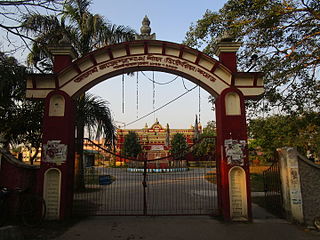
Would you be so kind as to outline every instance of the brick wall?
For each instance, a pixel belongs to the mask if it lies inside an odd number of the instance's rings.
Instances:
[[[299,169],[301,184],[301,189],[303,205],[304,220],[307,225],[313,225],[313,221],[315,217],[320,217],[320,165],[317,165],[298,154],[298,159]]]

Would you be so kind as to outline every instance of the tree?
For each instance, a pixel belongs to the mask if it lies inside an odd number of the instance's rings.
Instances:
[[[219,12],[206,11],[204,15],[196,24],[191,26],[186,36],[185,44],[203,49],[208,55],[213,55],[213,48],[217,40],[223,35],[228,38],[243,42],[243,46],[239,52],[239,68],[243,71],[255,70],[264,72],[266,92],[263,104],[259,104],[260,110],[269,111],[276,106],[282,111],[289,112],[320,111],[320,88],[319,79],[320,49],[320,2],[316,0],[291,0],[287,1],[277,0],[229,0]]]
[[[133,131],[129,131],[127,135],[125,135],[124,140],[122,151],[122,154],[127,157],[134,158],[135,158],[139,155],[138,154],[142,152],[142,150],[141,146],[139,142],[139,136]]]
[[[25,93],[25,79],[27,72],[26,67],[18,64],[16,59],[8,56],[0,52],[0,134],[3,147],[8,149],[22,143],[27,147],[36,149],[36,153],[31,158],[31,165],[40,148],[41,138],[42,133],[41,130],[41,126],[43,114],[43,101],[33,101],[24,99]]]
[[[174,134],[172,139],[171,142],[171,146],[170,153],[174,155],[174,159],[178,159],[180,160],[185,156],[187,149],[188,146],[186,140],[185,136],[181,133],[178,133]]]
[[[77,100],[76,109],[76,122],[80,122],[80,125],[86,126],[90,138],[93,137],[99,139],[101,135],[104,135],[106,140],[105,145],[113,146],[113,141],[115,138],[115,128],[109,107],[108,106],[109,103],[105,100],[91,94],[87,92],[87,94]],[[96,136],[92,136],[93,133]]]
[[[273,158],[273,155],[277,148],[284,147],[297,147],[301,153],[305,154],[309,151],[313,152],[316,156],[320,157],[320,148],[319,144],[320,140],[320,117],[318,113],[314,112],[308,112],[301,116],[289,115],[277,115],[266,118],[261,118],[250,120],[249,125],[249,136],[253,139],[249,141],[249,149],[255,152],[258,146],[263,154],[260,160],[267,161]]]
[[[56,13],[61,12],[65,0],[43,0],[39,1],[31,0],[11,0],[9,1],[5,0],[0,2],[0,29],[2,29],[8,42],[12,49],[10,50],[14,51],[22,47],[26,48],[29,44],[28,42],[33,40],[32,38],[24,34],[21,30],[21,20],[23,15],[30,12],[39,12]],[[17,44],[15,40],[17,38],[23,41],[21,44]]]
[[[123,41],[132,40],[134,36],[134,31],[128,27],[114,25],[105,21],[101,15],[89,13],[89,7],[92,1],[86,0],[68,0],[64,6],[63,15],[56,16],[52,15],[47,16],[36,13],[32,13],[24,16],[24,20],[22,25],[27,34],[36,34],[36,39],[32,48],[34,51],[28,57],[30,63],[41,71],[52,71],[52,56],[48,50],[48,46],[58,43],[62,36],[67,37],[77,52],[80,57],[95,49],[104,45]],[[113,137],[113,138],[106,142],[113,143],[114,141],[114,127],[111,127],[112,123],[107,121],[112,119],[110,117],[103,120],[99,119],[93,120],[94,114],[79,108],[85,103],[82,101],[90,99],[85,97],[77,101],[83,104],[78,106],[77,110],[84,114],[88,114],[91,116],[82,120],[90,119],[90,122],[83,122],[80,118],[77,122],[77,137],[82,140],[84,131],[82,127],[86,125],[90,129],[91,122],[95,127],[95,122],[100,122],[100,127],[95,129],[105,129],[101,132],[106,133],[106,137]],[[82,145],[78,145],[78,152],[82,151]],[[109,111],[106,107],[106,115],[110,115]],[[92,108],[87,109],[94,110]]]
[[[200,141],[198,144],[197,143],[193,149],[193,153],[196,157],[209,156],[213,154],[215,147],[215,146],[216,126],[214,121],[209,121],[207,124],[207,126],[203,128],[203,132],[200,135]]]
[[[38,13],[31,13],[24,16],[23,28],[27,34],[35,34],[36,38],[32,47],[32,51],[28,57],[28,62],[42,72],[52,72],[52,57],[50,51],[48,51],[48,46],[58,44],[62,38],[68,39],[80,57],[104,45],[124,41],[133,40],[135,32],[130,28],[122,26],[117,26],[105,21],[103,17],[97,14],[90,13],[89,8],[91,0],[68,0],[64,6],[62,15],[42,15]],[[76,174],[81,178],[83,175],[83,149],[84,125],[92,129],[96,126],[95,122],[99,122],[98,130],[103,129],[104,136],[113,138],[105,140],[113,145],[115,138],[113,123],[111,118],[98,119],[101,115],[109,116],[109,109],[103,108],[108,111],[104,114],[94,115],[95,112],[90,113],[81,108],[84,104],[77,106],[78,111],[85,114],[90,114],[90,117],[86,117],[77,119],[77,136],[76,151],[79,155],[79,168],[80,174]],[[79,184],[78,189],[84,188],[84,180],[76,180]],[[88,98],[84,95],[78,99],[78,103],[83,103]],[[92,121],[95,116],[98,118],[94,121]],[[88,122],[83,122],[87,119],[91,120]],[[94,110],[94,108],[89,108],[88,110]]]
[[[28,59],[29,64],[34,66],[41,71],[52,71],[52,57],[48,48],[48,46],[58,44],[63,36],[69,40],[80,57],[102,46],[127,41],[134,40],[135,31],[128,27],[120,25],[118,26],[104,20],[102,16],[98,14],[93,14],[89,12],[89,7],[92,1],[86,0],[68,0],[63,9],[63,14],[57,15],[44,15],[33,12],[24,16],[22,26],[26,34],[35,34],[36,38],[32,47],[32,52],[29,54]]]

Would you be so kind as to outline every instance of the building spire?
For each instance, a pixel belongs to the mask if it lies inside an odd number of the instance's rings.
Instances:
[[[199,128],[198,123],[198,116],[196,115],[195,123],[194,130],[194,138],[197,140],[199,140],[200,136]]]
[[[169,125],[167,122],[166,131],[166,136],[165,145],[168,146],[170,145],[170,130]]]

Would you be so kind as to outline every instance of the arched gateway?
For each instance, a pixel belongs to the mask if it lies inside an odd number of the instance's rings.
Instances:
[[[216,47],[216,53],[219,58],[218,61],[196,50],[180,44],[154,40],[142,40],[138,41],[127,42],[102,48],[74,61],[75,56],[72,47],[66,43],[50,48],[54,58],[54,74],[48,74],[30,75],[27,84],[27,98],[45,98],[45,111],[43,131],[43,149],[38,190],[46,196],[50,211],[50,206],[54,206],[51,218],[65,218],[71,214],[74,159],[74,116],[73,99],[100,82],[121,74],[136,71],[160,71],[182,76],[199,85],[216,97],[217,144],[216,149],[218,192],[218,203],[222,216],[227,220],[251,220],[251,206],[249,176],[249,165],[246,145],[247,135],[244,100],[261,95],[264,91],[262,73],[237,72],[236,53],[241,44],[228,41],[220,41]],[[53,178],[47,174],[51,171],[57,173]],[[57,205],[60,212],[53,212]]]

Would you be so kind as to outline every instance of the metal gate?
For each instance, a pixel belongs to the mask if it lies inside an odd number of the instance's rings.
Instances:
[[[266,169],[263,173],[264,186],[265,196],[265,201],[266,209],[273,213],[274,214],[280,217],[283,217],[284,215],[281,184],[280,172],[278,155],[276,153],[272,164],[267,170]]]
[[[115,166],[115,163],[102,160],[107,150],[89,140],[90,150],[96,158],[93,162],[94,164],[85,168],[84,172],[85,190],[74,193],[73,215],[148,215],[152,216],[159,215],[217,215],[217,195],[215,179],[215,162],[207,162],[201,166],[192,168],[188,167],[186,161],[169,159],[133,161],[125,160],[124,166]],[[164,162],[168,162],[167,166]]]

